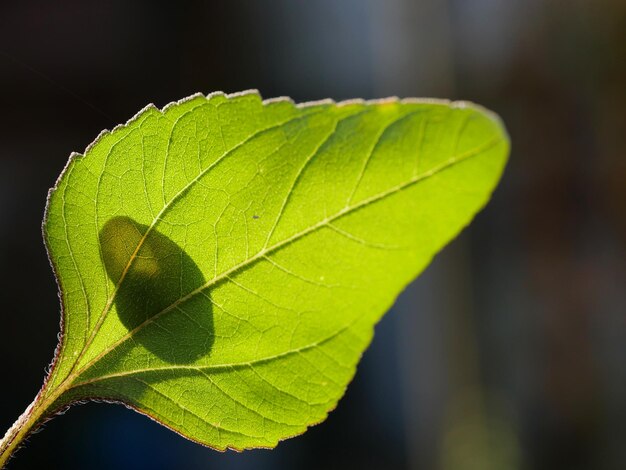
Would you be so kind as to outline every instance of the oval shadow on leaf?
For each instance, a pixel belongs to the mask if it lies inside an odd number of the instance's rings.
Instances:
[[[118,216],[106,222],[99,234],[102,255],[107,273],[114,285],[119,285],[115,298],[115,306],[120,320],[129,331],[136,330],[131,338],[160,358],[171,363],[190,363],[209,353],[214,339],[214,332],[211,301],[208,295],[197,295],[177,305],[181,298],[205,284],[203,274],[191,257],[172,240],[154,229],[150,231],[133,258],[135,252],[149,228],[128,217]]]

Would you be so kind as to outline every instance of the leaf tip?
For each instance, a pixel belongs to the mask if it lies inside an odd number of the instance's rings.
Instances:
[[[482,114],[489,119],[499,128],[507,142],[510,140],[506,127],[501,117],[495,112],[479,104],[470,101],[464,100],[457,101],[450,102],[450,107],[457,109],[471,109],[478,112]]]

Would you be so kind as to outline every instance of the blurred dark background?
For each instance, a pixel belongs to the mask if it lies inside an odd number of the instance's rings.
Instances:
[[[344,399],[326,421],[300,437],[281,443],[277,449],[222,454],[195,445],[122,406],[92,404],[76,407],[47,425],[11,463],[10,469],[275,469],[550,469],[626,469],[626,33],[625,0],[410,0],[104,1],[3,1],[0,5],[0,275],[2,296],[0,330],[0,434],[15,420],[38,390],[56,344],[59,310],[56,287],[41,240],[40,227],[46,196],[72,150],[81,151],[104,129],[125,121],[150,101],[160,106],[198,91],[259,89],[265,98],[288,95],[299,101],[326,98],[423,96],[473,100],[502,115],[512,138],[512,158],[491,203],[465,232],[436,259],[377,327],[376,337]]]

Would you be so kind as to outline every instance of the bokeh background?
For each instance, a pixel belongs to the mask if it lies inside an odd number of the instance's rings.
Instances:
[[[10,469],[335,469],[616,469],[626,469],[626,11],[625,0],[378,0],[134,1],[1,1],[0,7],[0,433],[10,425],[37,393],[54,349],[59,320],[57,292],[39,232],[46,196],[72,150],[81,151],[104,129],[125,121],[150,101],[160,106],[198,91],[259,89],[264,97],[288,95],[299,101],[332,98],[403,96],[435,97],[474,100],[498,112],[507,124],[513,144],[510,163],[491,203],[406,292],[376,329],[376,336],[342,402],[326,421],[300,437],[281,443],[276,450],[221,454],[195,445],[121,406],[92,404],[76,407],[47,425],[11,463]]]

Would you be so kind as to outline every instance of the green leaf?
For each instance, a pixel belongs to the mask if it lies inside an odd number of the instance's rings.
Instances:
[[[411,100],[353,101],[336,104],[330,101],[295,105],[287,99],[262,101],[256,91],[231,95],[193,96],[159,110],[149,105],[126,124],[100,135],[83,155],[73,155],[50,195],[44,226],[45,239],[60,288],[63,310],[62,339],[40,402],[47,402],[45,415],[79,400],[94,398],[122,402],[188,438],[217,449],[270,447],[324,419],[342,396],[373,333],[373,327],[403,289],[487,201],[499,179],[508,153],[508,140],[498,117],[469,103]]]

